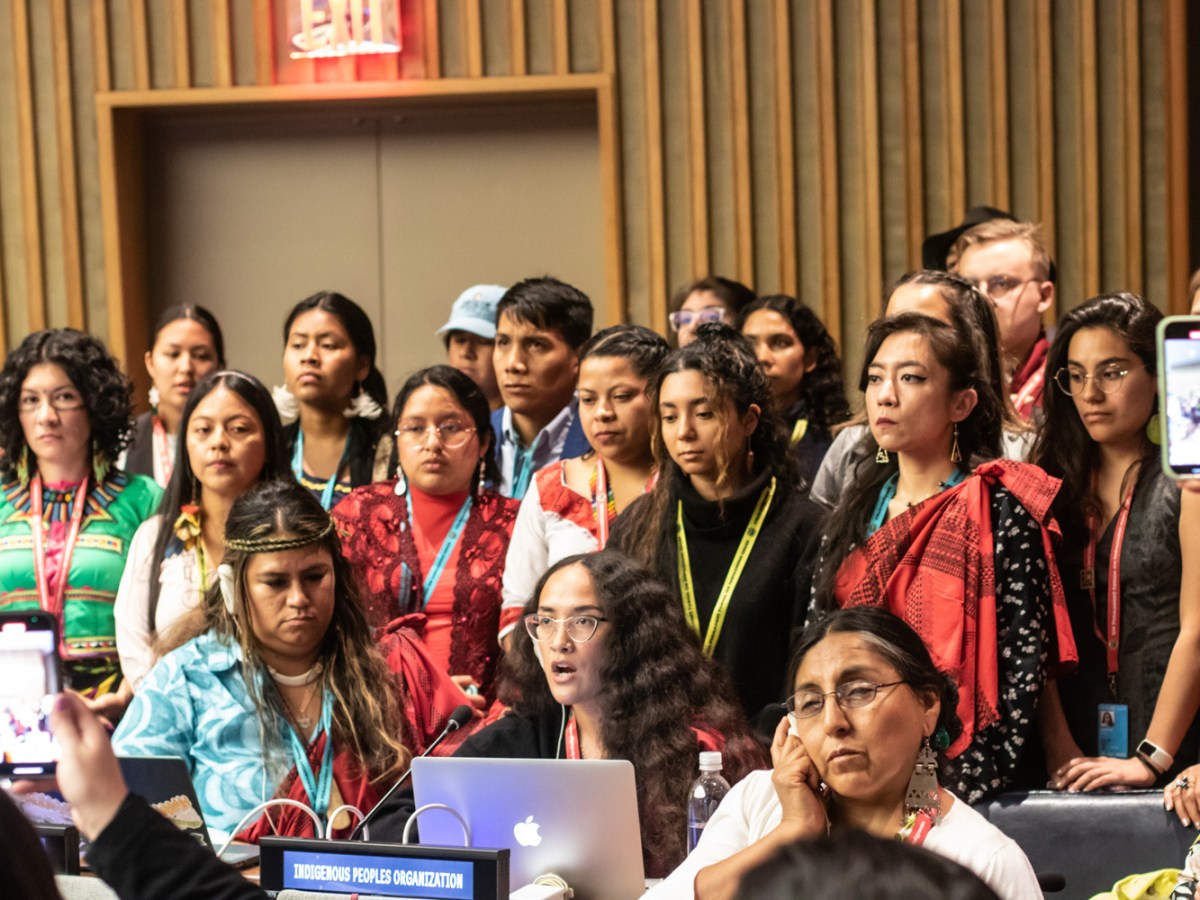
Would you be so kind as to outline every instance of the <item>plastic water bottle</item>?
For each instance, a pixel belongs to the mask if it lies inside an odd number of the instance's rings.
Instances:
[[[687,840],[689,853],[695,848],[708,821],[730,789],[730,785],[721,774],[722,766],[722,754],[713,750],[699,753],[699,776],[690,789],[688,804],[688,829]]]

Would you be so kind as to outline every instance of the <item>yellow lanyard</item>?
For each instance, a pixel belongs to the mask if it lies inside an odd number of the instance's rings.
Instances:
[[[776,480],[773,476],[769,485],[761,493],[750,520],[740,540],[733,559],[717,598],[703,642],[703,651],[706,656],[712,657],[720,635],[731,598],[755,543],[767,514],[776,489]],[[700,636],[700,624],[683,519],[683,506],[681,500],[677,506],[678,575],[686,621],[696,634]]]
[[[809,423],[807,419],[797,419],[791,435],[790,443],[793,447],[803,440],[808,428]]]

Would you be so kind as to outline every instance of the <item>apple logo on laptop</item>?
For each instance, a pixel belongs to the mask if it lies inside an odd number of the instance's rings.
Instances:
[[[533,816],[529,815],[523,822],[518,822],[513,829],[514,835],[517,841],[521,846],[530,847],[535,847],[541,844],[542,837],[539,833],[540,825],[533,821]]]

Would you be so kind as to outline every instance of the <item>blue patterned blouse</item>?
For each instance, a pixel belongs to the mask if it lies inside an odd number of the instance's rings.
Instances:
[[[272,763],[278,777],[268,776],[261,743],[258,712],[248,694],[242,671],[240,647],[207,632],[163,657],[146,676],[113,735],[113,747],[118,756],[177,756],[188,763],[203,815],[213,840],[219,845],[252,807],[272,797],[290,762],[286,750]]]

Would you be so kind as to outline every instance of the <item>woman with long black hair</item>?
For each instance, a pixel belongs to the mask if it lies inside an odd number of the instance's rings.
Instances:
[[[652,444],[659,467],[659,480],[649,493],[635,501],[616,521],[609,543],[646,565],[678,596],[689,625],[702,639],[704,652],[726,666],[747,716],[755,717],[774,700],[787,663],[792,629],[804,623],[822,514],[818,507],[800,495],[800,478],[770,387],[748,341],[727,325],[701,325],[693,342],[669,354],[651,388]]]
[[[1200,736],[1196,716],[1200,703],[1200,573],[1195,548],[1200,537],[1200,497],[1167,479],[1159,465],[1155,329],[1163,314],[1133,293],[1117,293],[1098,296],[1063,317],[1047,358],[1047,372],[1054,382],[1044,394],[1045,421],[1034,451],[1034,461],[1064,483],[1053,509],[1063,528],[1062,572],[1081,662],[1075,673],[1057,680],[1064,717],[1055,717],[1047,736],[1052,781],[1064,789],[1087,790],[1121,785],[1144,787],[1163,782],[1197,758]],[[1128,727],[1122,734],[1129,758],[1099,745],[1100,705],[1127,709]]]
[[[376,341],[371,321],[359,305],[337,292],[319,292],[298,303],[290,312],[284,325],[284,386],[275,388],[275,401],[285,423],[285,442],[293,475],[329,510],[355,488],[374,481],[377,449],[386,428],[387,387],[376,365]]]

